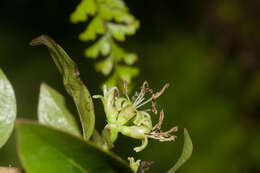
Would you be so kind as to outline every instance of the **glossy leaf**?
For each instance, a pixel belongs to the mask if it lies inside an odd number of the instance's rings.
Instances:
[[[184,142],[183,151],[179,159],[176,163],[167,173],[175,173],[177,169],[179,169],[190,157],[192,153],[193,149],[193,145],[189,134],[187,130],[185,128],[184,130]]]
[[[33,46],[39,45],[43,45],[47,46],[54,61],[57,67],[63,78],[63,81],[66,91],[72,96],[77,108],[80,118],[83,130],[83,135],[84,139],[88,140],[91,136],[94,130],[95,118],[94,112],[94,108],[91,96],[88,90],[84,84],[81,80],[79,76],[79,72],[77,67],[73,60],[69,57],[65,51],[49,37],[45,35],[41,35],[35,39],[30,43]]]
[[[16,116],[16,101],[14,92],[12,87],[10,83],[6,77],[1,69],[0,70],[0,147],[2,147],[6,142],[11,134],[13,129],[14,123]]]
[[[72,134],[78,136],[80,136],[80,132],[79,130],[76,122],[73,115],[70,112],[66,106],[65,100],[63,96],[55,90],[47,85],[47,84],[42,83],[44,84],[41,84],[39,100],[38,111],[38,119],[41,124],[48,125],[61,130]]]
[[[23,165],[27,173],[98,173],[120,173],[118,172],[126,173],[130,173],[132,172],[125,161],[124,161],[113,153],[105,152],[101,150],[94,145],[88,142],[84,141],[79,138],[51,128],[49,127],[30,122],[23,121],[19,121],[16,125],[16,129],[19,155]]]

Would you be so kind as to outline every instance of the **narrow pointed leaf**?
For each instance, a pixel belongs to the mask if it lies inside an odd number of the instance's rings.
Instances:
[[[127,163],[117,156],[112,153],[102,151],[93,144],[71,135],[65,133],[61,131],[56,130],[49,127],[30,122],[23,121],[19,121],[16,125],[16,129],[18,146],[18,151],[24,168],[27,173],[98,173],[120,173],[118,172],[127,173],[131,173],[131,169],[128,167]]]
[[[1,69],[0,70],[0,148],[5,144],[11,134],[13,129],[14,123],[16,116],[16,101],[14,92],[12,87],[10,83],[6,77]]]
[[[193,149],[193,145],[189,134],[187,130],[185,128],[184,130],[184,142],[183,151],[179,159],[176,163],[167,173],[175,173],[177,169],[179,169],[190,157],[192,153]]]
[[[90,94],[88,90],[84,84],[81,80],[79,76],[79,72],[75,63],[60,46],[53,40],[49,37],[45,35],[41,35],[35,39],[30,43],[33,46],[39,45],[43,45],[47,46],[54,61],[57,67],[63,78],[63,81],[66,91],[72,96],[77,108],[80,118],[83,130],[83,137],[87,140],[90,138],[94,130],[95,119],[94,110],[92,99]]]
[[[42,83],[44,84],[41,84],[39,100],[38,111],[38,119],[41,124],[48,125],[61,130],[72,134],[78,136],[80,136],[80,132],[79,130],[76,122],[73,115],[70,112],[66,106],[65,100],[63,96],[55,90],[47,85],[47,84]]]

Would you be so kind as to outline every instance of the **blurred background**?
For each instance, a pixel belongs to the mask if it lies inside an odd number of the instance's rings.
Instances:
[[[177,142],[166,143],[150,140],[148,147],[142,153],[134,153],[132,147],[139,145],[139,141],[120,136],[114,151],[125,159],[129,156],[154,162],[150,169],[151,173],[165,172],[175,163],[182,151],[184,127],[188,129],[193,140],[194,150],[192,157],[178,172],[183,173],[217,173],[221,172],[236,173],[260,173],[260,67],[260,46],[260,1],[230,0],[164,1],[132,0],[125,0],[131,11],[141,21],[141,27],[135,36],[129,37],[123,45],[127,50],[138,53],[139,59],[137,65],[141,71],[141,75],[135,80],[137,90],[144,80],[149,81],[150,85],[154,90],[159,90],[167,81],[172,85],[159,99],[159,108],[165,111],[165,120],[163,128],[167,129],[175,125],[179,126]],[[95,72],[94,61],[84,58],[84,49],[91,44],[78,41],[78,34],[85,29],[86,23],[74,25],[69,22],[69,15],[80,1],[44,0],[12,0],[1,0],[0,5],[0,66],[5,72],[15,89],[18,107],[18,118],[24,118],[37,119],[37,110],[39,87],[41,82],[45,82],[65,95],[72,111],[76,112],[73,103],[64,90],[60,76],[46,49],[27,45],[31,39],[41,34],[48,34],[56,40],[78,64],[81,73],[81,77],[87,85],[92,94],[102,93],[99,87],[105,78],[99,73]],[[7,144],[0,151],[0,165],[21,167],[16,151],[14,134]],[[100,101],[95,101],[97,116],[97,127],[101,130],[105,123],[105,118]],[[158,117],[154,115],[154,120],[157,121]]]

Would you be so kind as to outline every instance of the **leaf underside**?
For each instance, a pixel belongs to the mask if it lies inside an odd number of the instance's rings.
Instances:
[[[56,173],[60,172],[65,173],[120,173],[118,172],[127,173],[132,173],[131,169],[128,167],[127,163],[117,156],[112,153],[102,151],[91,143],[81,140],[81,139],[63,132],[36,123],[24,121],[17,121],[16,127],[17,131],[16,131],[18,147],[18,151],[23,165],[27,173]]]
[[[14,123],[16,116],[16,104],[15,95],[12,87],[10,83],[6,77],[1,69],[0,70],[0,148],[5,144],[11,134],[13,129]]]

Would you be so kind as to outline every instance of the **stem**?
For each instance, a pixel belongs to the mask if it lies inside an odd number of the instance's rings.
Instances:
[[[9,167],[0,167],[0,173],[26,173],[21,169]]]

